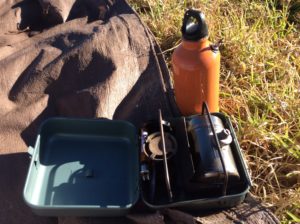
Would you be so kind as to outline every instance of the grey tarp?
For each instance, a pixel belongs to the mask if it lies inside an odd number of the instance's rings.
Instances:
[[[27,170],[29,159],[26,153],[28,145],[33,145],[37,132],[38,127],[45,118],[55,116],[120,119],[128,120],[139,127],[143,122],[157,117],[158,108],[162,108],[164,117],[178,115],[172,94],[168,71],[159,48],[152,35],[133,11],[124,0],[113,1],[109,0],[68,0],[64,1],[54,0],[2,0],[0,4],[0,145],[0,223],[109,223],[129,222],[148,223],[162,223],[163,216],[170,220],[179,219],[180,223],[190,223],[196,219],[189,215],[173,210],[167,210],[145,216],[131,215],[127,219],[99,220],[101,219],[41,218],[33,215],[22,199],[22,190]],[[258,210],[249,215],[268,214]],[[272,215],[266,220],[275,220]],[[227,216],[219,216],[225,220]],[[205,224],[205,219],[199,220]]]

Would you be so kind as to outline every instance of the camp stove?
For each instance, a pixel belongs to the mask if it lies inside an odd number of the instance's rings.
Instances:
[[[119,216],[127,214],[138,201],[142,201],[145,206],[152,209],[175,207],[181,209],[222,208],[235,206],[243,201],[251,185],[250,179],[233,129],[230,120],[222,113],[210,113],[206,103],[203,103],[203,114],[186,117],[164,118],[159,110],[158,119],[147,122],[138,130],[131,123],[124,121],[119,121],[87,119],[52,118],[44,122],[40,129],[35,146],[28,149],[31,155],[31,161],[24,189],[24,199],[36,214],[50,216]]]
[[[184,197],[192,199],[195,197],[201,197],[212,194],[221,196],[225,196],[238,187],[243,178],[240,174],[237,162],[236,162],[234,149],[238,148],[235,135],[232,128],[227,122],[221,114],[210,114],[207,104],[203,103],[203,114],[180,118],[163,120],[160,113],[160,118],[156,125],[154,122],[146,124],[142,129],[141,154],[142,162],[141,175],[147,174],[148,178],[143,178],[144,197],[153,203],[157,203],[157,199],[171,202],[176,200],[176,197]],[[165,186],[165,192],[161,191],[161,186]],[[246,179],[250,181],[249,175],[246,173]]]

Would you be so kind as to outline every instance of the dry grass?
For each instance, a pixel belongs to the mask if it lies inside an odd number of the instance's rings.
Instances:
[[[205,13],[210,29],[210,39],[214,41],[223,40],[224,44],[221,50],[222,57],[221,86],[221,111],[229,115],[235,125],[240,144],[248,161],[252,174],[254,185],[251,190],[254,195],[270,206],[283,223],[293,223],[300,222],[300,74],[300,0],[293,1],[285,0],[270,1],[256,0],[165,0],[131,0],[129,1],[153,32],[160,44],[168,62],[173,49],[180,41],[180,35],[181,20],[185,9],[189,7],[200,9]]]

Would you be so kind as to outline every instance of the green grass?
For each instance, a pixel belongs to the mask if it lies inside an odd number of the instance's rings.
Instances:
[[[180,42],[181,35],[180,30],[181,22],[185,9],[191,7],[199,9],[205,13],[209,26],[211,41],[223,40],[224,44],[221,49],[221,90],[220,101],[221,111],[229,115],[234,123],[240,144],[250,167],[254,184],[251,192],[273,210],[283,223],[298,223],[300,218],[300,79],[300,0],[294,0],[206,0],[128,0],[150,28],[156,37],[163,51],[168,64],[173,50]]]

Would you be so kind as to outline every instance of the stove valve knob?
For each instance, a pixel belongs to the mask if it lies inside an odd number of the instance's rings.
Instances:
[[[230,130],[226,129],[224,129],[216,135],[218,135],[218,138],[221,144],[221,147],[227,145],[229,145],[232,141],[232,136],[230,132]]]

